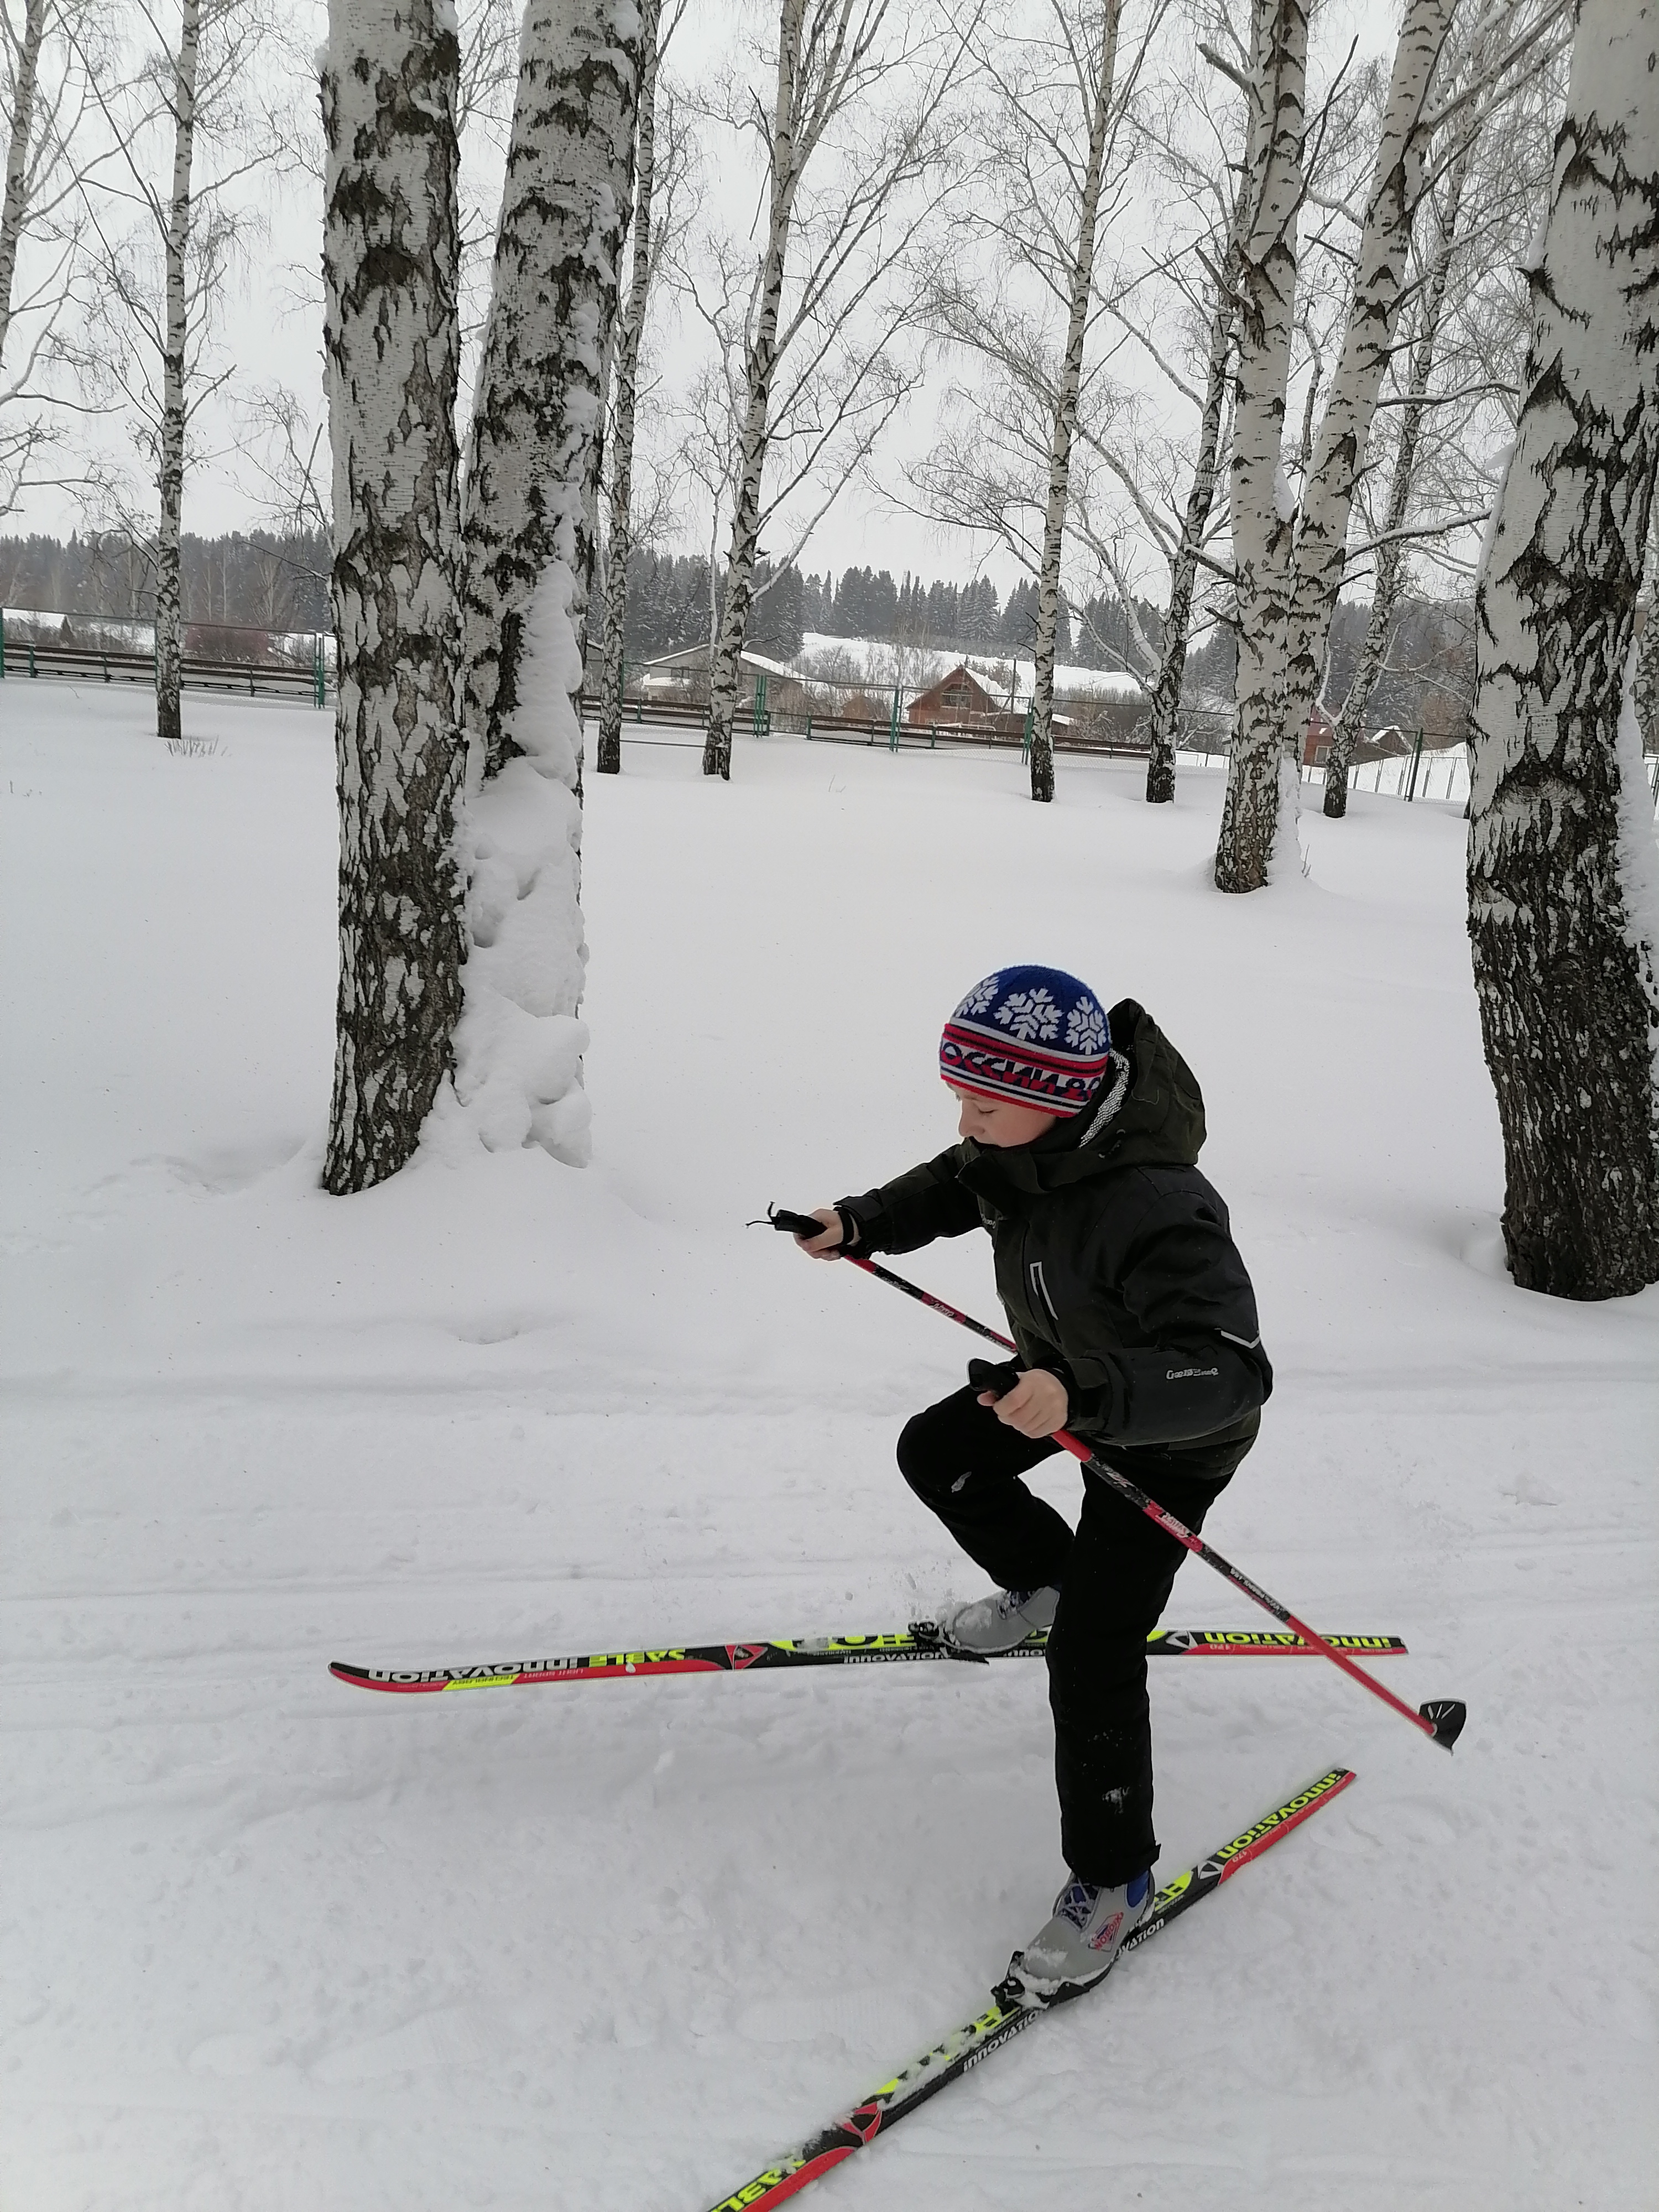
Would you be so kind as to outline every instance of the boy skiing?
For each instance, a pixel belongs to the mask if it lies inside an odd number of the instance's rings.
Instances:
[[[1045,1626],[1063,1854],[1072,1875],[1018,1969],[1031,1996],[1050,2002],[1102,1979],[1153,1897],[1152,1765],[1144,1646],[1169,1597],[1183,1548],[1088,1473],[1077,1531],[1020,1480],[1067,1428],[1194,1531],[1253,1443],[1273,1376],[1259,1336],[1254,1294],[1218,1195],[1194,1165],[1205,1133],[1201,1095],[1187,1066],[1139,1004],[1126,999],[1106,1013],[1095,994],[1067,972],[1026,964],[1001,969],[971,989],[945,1026],[939,1073],[960,1104],[960,1144],[878,1188],[814,1212],[823,1232],[797,1242],[813,1258],[906,1251],[982,1226],[993,1237],[997,1287],[1018,1347],[1018,1384],[1000,1397],[969,1386],[913,1417],[901,1434],[896,1454],[904,1480],[1000,1589],[949,1612],[940,1629],[964,1653],[1006,1651]]]

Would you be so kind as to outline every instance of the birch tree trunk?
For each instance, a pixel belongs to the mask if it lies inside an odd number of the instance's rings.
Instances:
[[[1342,341],[1303,488],[1296,541],[1294,590],[1289,625],[1282,742],[1287,758],[1300,763],[1308,719],[1318,692],[1332,621],[1343,577],[1349,521],[1377,400],[1392,355],[1395,327],[1406,283],[1412,229],[1425,185],[1427,155],[1434,127],[1429,93],[1459,0],[1407,0],[1360,239],[1359,264]]]
[[[779,356],[777,340],[787,251],[799,181],[796,145],[797,92],[806,0],[781,0],[774,118],[769,161],[769,221],[756,317],[745,357],[746,406],[741,428],[725,598],[711,665],[708,720],[702,762],[703,772],[728,781],[741,653],[753,591],[763,479],[768,446],[772,383]]]
[[[1034,678],[1030,763],[1031,798],[1039,803],[1052,801],[1054,787],[1053,740],[1054,676],[1064,529],[1069,498],[1072,447],[1074,440],[1095,256],[1097,214],[1115,70],[1121,0],[1108,0],[1102,27],[1102,46],[1091,117],[1087,155],[1079,203],[1077,247],[1072,267],[1066,338],[1053,421],[1034,647]]]
[[[1234,324],[1233,284],[1237,282],[1237,258],[1231,253],[1217,296],[1212,326],[1197,457],[1180,536],[1171,567],[1170,600],[1158,672],[1152,696],[1146,799],[1153,804],[1173,802],[1180,704],[1200,556],[1213,504],[1218,474],[1217,462]]]
[[[1505,1153],[1504,1243],[1519,1286],[1586,1300],[1632,1293],[1659,1277],[1659,1110],[1654,1054],[1659,1038],[1659,864],[1628,688],[1637,598],[1659,456],[1659,360],[1654,307],[1659,283],[1659,0],[1582,0],[1542,252],[1529,272],[1534,320],[1518,429],[1477,592],[1477,678],[1471,725],[1470,935],[1486,1054],[1496,1090]]]
[[[199,41],[199,0],[181,0],[181,34],[173,69],[174,149],[167,220],[163,235],[165,295],[161,404],[159,424],[158,486],[160,500],[156,556],[155,641],[157,733],[166,742],[181,738],[181,621],[180,548],[186,408],[185,384],[188,328],[186,264],[191,223],[191,191]]]
[[[1383,541],[1376,550],[1371,608],[1361,653],[1347,696],[1334,721],[1324,786],[1323,812],[1330,819],[1345,817],[1352,740],[1362,728],[1369,702],[1387,655],[1394,616],[1406,571],[1405,530],[1447,288],[1468,158],[1467,151],[1454,162],[1447,179],[1447,198],[1423,295],[1382,527]]]
[[[642,45],[634,198],[631,284],[617,334],[614,373],[613,442],[607,552],[608,578],[597,754],[599,773],[620,773],[628,574],[631,546],[631,489],[638,362],[652,269],[652,219],[655,157],[655,94],[658,68],[660,0],[644,0],[641,9]]]
[[[1238,342],[1231,495],[1238,635],[1234,729],[1215,869],[1217,888],[1231,893],[1254,890],[1267,883],[1279,823],[1282,702],[1291,593],[1293,505],[1283,471],[1282,449],[1293,320],[1298,218],[1302,194],[1307,38],[1307,0],[1254,0],[1251,78],[1242,200],[1247,212],[1241,228]]]
[[[463,507],[464,682],[470,782],[457,849],[468,880],[465,1007],[455,1036],[455,1101],[471,1133],[490,1151],[536,1144],[574,1165],[587,1158],[590,1109],[580,1082],[586,1031],[577,1018],[587,955],[580,901],[583,680],[608,365],[629,211],[641,27],[635,0],[530,0],[524,21],[519,78],[471,428]]]
[[[463,955],[459,880],[451,848],[454,799],[464,757],[456,720],[458,520],[454,413],[458,371],[458,39],[446,0],[332,0],[321,91],[325,141],[325,358],[333,465],[333,597],[337,653],[336,735],[340,826],[340,947],[335,1072],[324,1186],[335,1194],[362,1190],[394,1172],[410,1158],[449,1061]]]
[[[46,25],[48,0],[26,0],[23,34],[17,49],[12,111],[4,174],[3,198],[0,198],[0,366],[4,363],[16,260],[28,199],[28,179],[40,56]]]
[[[529,0],[523,27],[520,73],[469,444],[464,503],[465,720],[488,779],[519,754],[541,751],[548,714],[523,680],[532,622],[541,617],[584,644],[602,444],[605,360],[616,315],[619,265],[632,198],[632,157],[639,76],[639,15],[631,0]],[[562,777],[573,792],[580,790],[579,705],[576,750]],[[565,668],[568,695],[579,701],[580,676]]]

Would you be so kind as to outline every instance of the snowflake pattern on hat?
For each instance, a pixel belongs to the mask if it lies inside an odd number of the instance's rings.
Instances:
[[[1011,993],[996,1009],[994,1018],[1022,1041],[1049,1040],[1059,1032],[1060,1015],[1059,1006],[1047,989],[1039,986],[1029,991]]]
[[[1080,999],[1066,1017],[1066,1042],[1076,1051],[1091,1051],[1103,1046],[1109,1048],[1109,1036],[1105,1013],[1086,995]]]
[[[945,1026],[939,1048],[940,1076],[954,1087],[992,1098],[1007,1099],[1064,1117],[1077,1114],[1089,1101],[1111,1055],[1109,1020],[1097,997],[1079,979],[1062,970],[1023,965],[988,975],[965,994]]]
[[[984,979],[968,994],[955,1010],[957,1018],[973,1017],[987,1012],[995,1001],[1001,987],[1001,978],[994,975]]]

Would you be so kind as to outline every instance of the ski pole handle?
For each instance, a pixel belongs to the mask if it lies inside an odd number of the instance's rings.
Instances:
[[[769,1206],[766,1221],[775,1230],[799,1237],[815,1237],[823,1233],[827,1224],[811,1217]]]
[[[969,1361],[967,1369],[969,1382],[980,1390],[1000,1399],[1007,1395],[1018,1386],[1020,1370],[1014,1361],[995,1362],[976,1358]]]

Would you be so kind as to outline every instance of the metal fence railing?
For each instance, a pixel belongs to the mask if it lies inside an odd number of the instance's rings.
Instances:
[[[64,615],[54,611],[0,609],[0,678],[155,684],[155,626],[149,619]],[[327,633],[264,629],[251,626],[190,623],[183,626],[182,681],[184,688],[305,699],[320,708],[332,691],[334,644]]]
[[[969,685],[850,677],[786,667],[744,665],[737,726],[747,737],[793,736],[809,741],[898,750],[1000,750],[1023,761],[1029,756],[1031,712],[1012,665],[991,663],[969,671]],[[155,626],[149,620],[0,607],[0,678],[155,683]],[[333,698],[335,647],[331,634],[191,622],[183,627],[183,684],[188,689],[302,699],[320,709]],[[1468,801],[1469,787],[1467,748],[1462,742],[1389,725],[1356,734],[1348,788],[1413,800]],[[1144,757],[1147,750],[1148,703],[1144,695],[1121,686],[1056,694],[1054,739],[1057,750]],[[624,664],[623,740],[641,742],[647,725],[701,733],[709,705],[708,667],[667,668],[660,661]],[[1225,709],[1191,708],[1181,710],[1178,759],[1189,766],[1227,761],[1231,716]],[[600,668],[590,659],[581,707],[589,721],[598,716]],[[1644,758],[1651,803],[1659,812],[1659,753],[1650,735]],[[1326,769],[1320,761],[1302,766],[1302,781],[1322,786]],[[904,648],[894,648],[895,668],[904,665]]]

